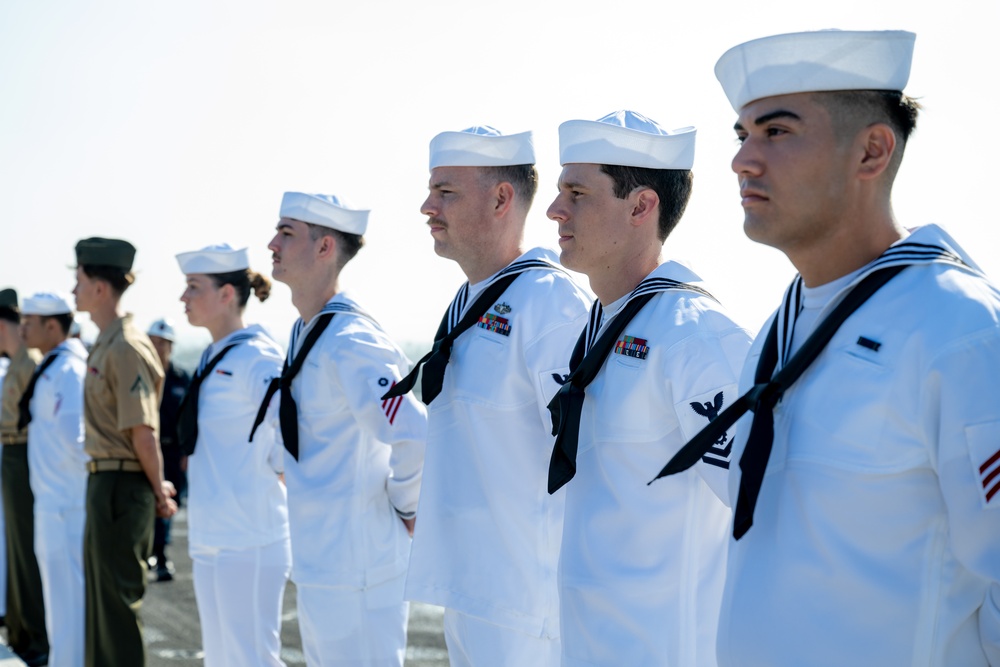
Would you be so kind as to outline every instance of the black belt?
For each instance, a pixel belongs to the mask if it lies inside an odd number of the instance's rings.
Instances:
[[[92,473],[116,471],[127,472],[142,472],[143,470],[140,461],[129,459],[98,459],[87,462],[87,470]]]

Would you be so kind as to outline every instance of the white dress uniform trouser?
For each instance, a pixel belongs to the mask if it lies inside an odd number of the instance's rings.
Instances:
[[[34,508],[34,548],[41,578],[46,625],[50,648],[48,666],[53,667],[82,667],[84,660],[85,588],[83,565],[83,537],[86,513],[83,507],[60,510]]]
[[[311,585],[297,585],[297,603],[301,638],[308,667],[403,667],[406,643],[406,629],[409,604],[403,600],[404,575],[365,590]]]
[[[448,653],[450,667],[559,667],[561,647],[559,639],[531,636],[525,633],[473,617],[451,609],[446,609],[444,613],[444,632]]]
[[[285,663],[280,658],[280,631],[283,595],[291,566],[290,541],[285,539],[268,545],[243,549],[221,549],[191,545],[194,587],[201,624],[205,667],[284,667]]]

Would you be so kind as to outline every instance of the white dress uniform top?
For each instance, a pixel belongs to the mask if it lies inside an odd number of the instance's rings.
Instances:
[[[293,556],[292,580],[296,583],[301,632],[308,665],[364,666],[403,665],[407,606],[402,597],[411,540],[399,516],[415,513],[419,495],[427,425],[424,406],[409,395],[385,403],[380,396],[409,370],[409,359],[347,294],[339,293],[320,311],[336,313],[315,344],[290,388],[298,410],[299,458],[284,455]],[[293,333],[289,354],[291,359],[320,315]]]
[[[514,261],[545,260],[553,267],[521,272],[480,322],[455,340],[440,394],[429,406],[429,433],[419,518],[407,582],[407,599],[424,601],[536,637],[559,638],[556,573],[564,508],[564,493],[546,494],[546,478],[553,440],[547,406],[568,370],[569,353],[586,321],[589,298],[558,265],[558,258],[549,250],[536,247]],[[476,300],[491,278],[468,288],[466,308]],[[495,647],[496,655],[503,655],[504,647]]]
[[[843,324],[813,364],[785,394],[774,410],[774,441],[751,527],[742,539],[732,543],[718,647],[720,665],[745,667],[899,665],[983,667],[1000,663],[1000,400],[1000,292],[977,271],[942,262],[908,267],[879,290]],[[916,230],[901,243],[938,245],[960,256],[972,268],[976,264],[942,229],[932,225]],[[740,389],[749,389],[761,350],[758,343],[747,358]],[[751,421],[741,420],[733,455],[739,461]],[[819,320],[868,272],[864,271],[828,303]],[[806,335],[793,322],[781,322],[800,342]],[[741,477],[735,465],[729,487],[735,495]]]
[[[628,324],[596,378],[588,385],[582,410],[576,476],[566,486],[566,512],[559,572],[564,667],[605,666],[715,666],[715,636],[725,570],[727,532],[731,514],[724,502],[728,462],[722,453],[676,477],[647,485],[655,471],[736,396],[738,374],[750,345],[750,334],[735,324],[713,299],[689,290],[666,290],[655,295]],[[700,277],[678,262],[665,262],[648,276],[699,285]],[[627,302],[628,295],[605,307],[601,332]]]
[[[267,421],[259,428],[252,442],[247,442],[247,434],[272,378],[279,376],[285,354],[260,325],[251,325],[213,343],[202,357],[201,368],[227,346],[235,344],[201,383],[198,405],[198,435],[196,448],[188,463],[189,544],[207,666],[283,666],[280,656],[280,624],[282,596],[291,565],[286,492],[277,475],[282,471],[281,439],[276,437],[275,399]]]
[[[28,430],[29,479],[34,498],[34,547],[41,576],[46,622],[50,645],[49,664],[53,667],[74,667],[83,665],[84,645],[84,594],[83,549],[88,456],[84,453],[83,386],[87,368],[87,350],[78,339],[70,338],[49,352],[46,358],[57,356],[39,377],[29,405],[32,417]]]

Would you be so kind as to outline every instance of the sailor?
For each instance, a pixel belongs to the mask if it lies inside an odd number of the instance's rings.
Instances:
[[[48,667],[82,667],[84,663],[84,595],[83,540],[88,458],[84,451],[83,408],[83,387],[87,366],[87,350],[79,339],[68,337],[73,315],[69,296],[55,293],[38,293],[24,301],[21,317],[22,336],[26,345],[39,350],[44,356],[32,376],[19,402],[20,422],[28,427],[29,480],[34,497],[34,548],[41,576],[47,631],[50,644]]]
[[[905,32],[824,31],[773,36],[744,43],[724,53],[715,71],[738,117],[735,129],[741,144],[731,165],[738,177],[748,237],[783,251],[799,272],[748,358],[740,388],[753,393],[739,402],[755,411],[740,422],[730,487],[735,503],[734,526],[718,644],[720,665],[758,666],[922,664],[928,667],[1000,665],[1000,293],[953,238],[935,224],[908,229],[892,213],[891,190],[920,107],[905,93],[916,35]]]
[[[292,301],[301,317],[294,325],[280,381],[272,382],[272,391],[280,391],[280,428],[286,452],[284,459],[293,560],[291,577],[296,585],[300,630],[307,663],[311,667],[401,667],[404,661],[408,605],[403,600],[403,587],[420,484],[426,433],[426,411],[412,396],[385,401],[381,395],[407,372],[410,360],[361,306],[341,290],[339,280],[343,267],[362,247],[369,211],[354,208],[335,196],[288,192],[283,195],[276,234],[268,246],[273,254],[273,278],[291,287]]]
[[[165,374],[163,395],[160,406],[160,445],[165,479],[173,484],[176,491],[175,501],[180,509],[186,490],[186,459],[177,442],[176,430],[178,409],[191,381],[189,374],[172,363],[172,355],[176,334],[172,321],[163,317],[153,322],[146,333],[156,351]],[[155,570],[155,577],[158,582],[173,581],[174,567],[167,554],[167,547],[170,543],[172,518],[156,517],[154,527],[153,555],[151,565]]]
[[[438,255],[457,262],[467,277],[440,324],[434,350],[423,367],[422,399],[429,405],[429,436],[420,510],[407,584],[407,598],[445,607],[445,636],[451,666],[559,666],[558,594],[555,580],[563,512],[563,494],[551,497],[543,492],[552,437],[546,407],[567,371],[567,352],[585,321],[589,299],[560,266],[553,252],[541,248],[523,249],[523,233],[538,180],[531,132],[505,135],[490,127],[481,126],[458,132],[443,132],[431,140],[429,193],[422,207]]]
[[[0,351],[11,358],[3,386],[2,409],[0,416],[0,439],[3,443],[1,464],[3,503],[6,533],[7,572],[6,619],[8,645],[28,665],[45,665],[48,659],[49,645],[46,631],[41,579],[34,551],[34,501],[30,485],[26,429],[18,427],[20,398],[29,383],[41,355],[23,343],[19,335],[20,317],[17,293],[12,289],[0,290]]]
[[[190,486],[188,515],[189,543],[206,667],[282,667],[280,639],[282,600],[291,565],[286,491],[280,480],[284,450],[274,436],[278,412],[272,408],[270,417],[249,445],[246,437],[272,380],[280,375],[284,356],[279,346],[260,325],[245,325],[242,314],[252,292],[261,302],[269,296],[270,280],[249,269],[248,251],[222,244],[176,255],[187,284],[181,297],[189,323],[209,329],[213,341],[202,356],[188,394],[181,407],[177,432],[180,447],[188,458]]]
[[[154,348],[147,337],[120,308],[121,295],[135,281],[131,270],[136,249],[127,241],[94,237],[78,241],[75,291],[77,310],[88,313],[101,332],[90,351],[84,394],[85,452],[94,459],[89,464],[84,545],[85,591],[86,595],[85,664],[89,667],[142,667],[146,661],[139,610],[146,585],[146,563],[152,547],[153,516],[170,517],[176,510],[173,485],[164,479],[158,438],[159,410],[163,373]]]
[[[694,271],[682,263],[664,259],[664,243],[682,217],[692,190],[695,128],[668,131],[640,113],[619,110],[596,121],[570,120],[559,127],[562,170],[548,216],[557,223],[562,264],[587,275],[597,298],[572,356],[570,376],[551,405],[557,436],[549,473],[550,493],[567,484],[566,513],[559,573],[564,667],[604,665],[715,666],[714,641],[725,568],[729,442],[726,437],[691,471],[671,483],[648,486],[650,465],[676,451],[735,396],[738,373],[750,344],[750,334],[733,322]]]

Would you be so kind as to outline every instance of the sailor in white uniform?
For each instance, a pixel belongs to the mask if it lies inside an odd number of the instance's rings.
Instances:
[[[821,31],[768,37],[736,46],[720,58],[715,71],[739,117],[735,128],[742,144],[732,163],[740,182],[748,237],[782,250],[800,272],[748,358],[740,390],[753,390],[755,411],[739,423],[730,488],[735,501],[734,528],[718,644],[719,664],[743,667],[898,665],[985,667],[1000,665],[1000,358],[1000,294],[960,246],[937,225],[907,230],[893,217],[890,191],[920,107],[902,91],[908,80],[915,36],[906,32]]]
[[[750,334],[733,322],[693,271],[679,262],[663,260],[663,244],[682,216],[691,192],[695,129],[690,127],[668,132],[647,117],[624,110],[594,121],[569,121],[559,126],[561,170],[558,194],[547,213],[557,223],[563,265],[586,274],[597,297],[573,355],[570,376],[551,406],[559,432],[549,472],[550,492],[566,485],[566,512],[559,572],[564,667],[646,665],[687,667],[715,665],[715,637],[726,559],[726,532],[730,518],[726,488],[730,446],[726,437],[685,476],[647,486],[658,462],[669,457],[735,397],[738,373],[750,344]]]
[[[86,373],[87,351],[79,339],[68,337],[73,315],[68,295],[39,293],[23,301],[21,335],[29,347],[36,348],[45,355],[35,371],[20,402],[20,421],[28,425],[29,482],[34,496],[34,548],[41,576],[46,626],[50,647],[48,664],[53,667],[81,667],[84,663],[84,588],[83,551],[88,457],[83,450],[83,384]]]
[[[273,278],[290,286],[293,302],[301,316],[293,328],[281,380],[271,386],[281,394],[280,423],[284,446],[293,560],[292,578],[296,585],[299,620],[306,660],[309,667],[401,667],[405,656],[407,606],[402,597],[420,483],[426,433],[426,411],[412,396],[385,401],[380,397],[409,370],[409,359],[370,316],[339,288],[340,270],[361,249],[369,211],[352,208],[335,196],[289,192],[283,197],[277,231],[269,246],[273,254]]]
[[[219,245],[177,255],[178,264],[186,277],[186,287],[181,298],[190,324],[207,328],[214,340],[204,353],[178,414],[177,442],[188,459],[188,536],[206,667],[278,667],[285,664],[280,658],[280,628],[283,595],[291,564],[286,491],[279,478],[282,470],[281,444],[275,439],[277,411],[273,406],[252,444],[246,438],[271,381],[280,375],[283,354],[277,343],[258,325],[245,326],[242,314],[252,291],[261,302],[269,296],[270,280],[249,269],[247,250]]]
[[[423,400],[429,404],[429,437],[420,510],[407,584],[407,598],[445,606],[445,634],[451,666],[545,667],[559,665],[558,593],[555,582],[565,494],[547,495],[545,483],[552,437],[547,405],[567,371],[568,351],[585,321],[589,299],[560,266],[551,250],[522,248],[525,220],[538,185],[531,134],[502,135],[488,126],[437,135],[430,144],[430,193],[422,206],[439,255],[456,261],[468,277],[445,316],[434,349],[450,346],[450,358],[431,355],[423,369]]]

